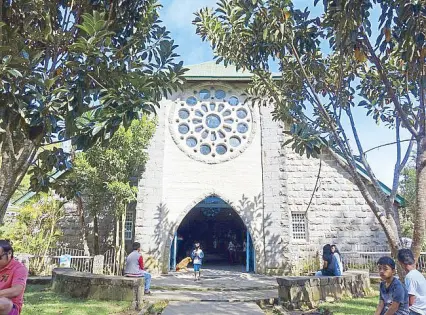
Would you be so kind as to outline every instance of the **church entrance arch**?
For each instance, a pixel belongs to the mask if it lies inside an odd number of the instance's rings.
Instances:
[[[226,202],[222,199],[216,196],[209,196],[192,208],[183,219],[178,228],[170,247],[170,255],[169,270],[175,270],[177,263],[186,257],[190,256],[195,242],[199,242],[204,252],[205,256],[203,263],[205,268],[253,272],[255,269],[255,253],[251,236],[246,226],[236,211]]]

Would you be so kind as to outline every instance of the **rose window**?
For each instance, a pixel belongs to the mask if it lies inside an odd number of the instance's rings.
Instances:
[[[175,108],[171,113],[170,122],[170,126],[173,138],[181,149],[195,159],[204,161],[210,163],[217,163],[235,157],[240,153],[242,153],[251,140],[253,132],[253,119],[251,110],[244,102],[242,95],[236,95],[231,91],[226,91],[212,88],[195,91],[193,95],[188,95],[182,100],[177,101]]]

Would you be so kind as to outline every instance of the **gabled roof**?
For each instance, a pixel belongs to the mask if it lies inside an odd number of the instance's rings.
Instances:
[[[237,71],[235,66],[231,65],[226,66],[222,63],[218,64],[214,61],[207,62],[186,66],[189,70],[185,73],[184,77],[189,81],[221,80],[224,81],[251,81],[253,76],[251,72],[244,70],[239,70]],[[273,75],[274,78],[280,78],[280,74],[278,73]]]

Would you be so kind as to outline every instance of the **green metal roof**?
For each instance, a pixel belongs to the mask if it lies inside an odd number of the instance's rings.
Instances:
[[[252,72],[241,70],[237,71],[235,66],[231,65],[226,66],[223,64],[217,64],[216,61],[210,61],[208,62],[186,66],[189,70],[185,73],[184,77],[189,81],[221,80],[224,81],[251,81],[253,76]],[[280,73],[274,73],[273,76],[275,78],[280,78]]]

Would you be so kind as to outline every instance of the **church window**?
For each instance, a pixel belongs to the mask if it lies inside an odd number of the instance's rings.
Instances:
[[[124,236],[125,240],[132,240],[133,236],[133,228],[134,220],[133,211],[127,211],[126,214],[125,223],[125,227]]]
[[[219,163],[235,157],[244,152],[245,149],[253,138],[256,121],[256,117],[252,111],[250,106],[244,100],[244,95],[236,94],[235,91],[222,89],[213,87],[209,87],[196,91],[192,91],[182,99],[186,101],[177,100],[175,106],[170,115],[170,128],[172,136],[179,148],[193,158],[209,163]],[[238,150],[232,149],[238,147]]]
[[[305,214],[301,212],[293,212],[291,213],[292,221],[292,234],[293,240],[306,240],[307,238],[307,222]]]

